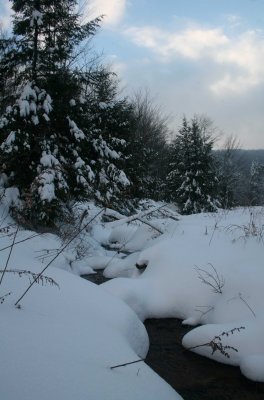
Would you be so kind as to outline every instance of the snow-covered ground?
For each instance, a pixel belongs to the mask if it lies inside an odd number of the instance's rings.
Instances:
[[[221,362],[240,366],[242,373],[249,378],[258,381],[264,381],[264,315],[263,311],[264,295],[263,287],[264,277],[263,253],[264,247],[264,212],[262,208],[238,209],[232,211],[188,216],[180,216],[173,210],[160,204],[145,202],[134,218],[127,218],[111,210],[104,210],[90,223],[100,209],[91,204],[77,205],[73,212],[80,217],[77,228],[82,230],[81,234],[65,248],[44,273],[58,284],[59,288],[44,280],[43,285],[35,283],[20,303],[21,308],[15,308],[15,303],[29,284],[30,275],[6,272],[0,285],[0,297],[9,293],[1,304],[1,336],[0,345],[2,369],[0,380],[0,395],[5,400],[88,399],[177,399],[181,397],[143,362],[114,369],[110,367],[144,358],[148,350],[148,337],[142,321],[148,318],[176,317],[182,319],[185,324],[201,326],[195,328],[184,337],[183,345],[200,354]],[[7,269],[29,270],[36,273],[42,270],[75,233],[74,227],[68,228],[64,244],[56,235],[47,234],[31,237],[35,233],[20,229],[15,238],[16,228],[9,216],[5,218],[8,205],[2,204],[1,209],[0,243],[1,269],[5,267],[9,254],[12,241],[18,242],[30,238],[15,245],[7,265]],[[103,269],[105,277],[114,278],[99,287],[82,279],[77,275],[93,273],[98,269]]]
[[[103,284],[103,288],[123,299],[137,314],[142,321],[148,318],[176,317],[183,319],[183,324],[194,325],[203,325],[194,329],[183,338],[183,345],[202,355],[223,363],[239,366],[246,377],[258,381],[264,381],[264,315],[263,311],[264,297],[263,285],[264,279],[264,208],[244,209],[240,208],[229,212],[220,211],[216,214],[203,214],[180,217],[178,222],[173,221],[167,225],[162,235],[144,244],[143,249],[137,252],[137,265],[147,265],[144,272],[137,277],[135,273],[129,278],[118,278]],[[133,240],[129,246],[133,247]]]
[[[25,296],[19,303],[19,309],[14,305],[32,280],[30,274],[6,272],[0,286],[1,337],[0,342],[1,365],[0,384],[0,398],[4,400],[65,400],[69,399],[118,400],[129,399],[133,400],[160,399],[176,400],[181,398],[174,390],[143,362],[114,369],[110,367],[144,358],[149,346],[148,336],[144,326],[132,309],[115,296],[106,292],[102,288],[64,270],[74,268],[73,260],[76,255],[72,248],[72,259],[69,250],[62,253],[47,270],[44,275],[54,280],[59,287],[43,278],[43,285],[35,283]],[[37,273],[41,271],[54,255],[61,244],[60,239],[54,235],[48,234],[32,237],[35,233],[20,229],[15,237],[16,227],[9,225],[13,223],[10,217],[6,217],[6,209],[3,205],[0,209],[1,220],[0,233],[0,242],[1,270],[5,268],[10,252],[10,248],[2,249],[11,245],[14,239],[19,243],[14,246],[6,270],[25,270]]]

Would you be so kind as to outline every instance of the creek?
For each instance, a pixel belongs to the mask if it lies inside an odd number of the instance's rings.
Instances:
[[[238,368],[218,363],[189,351],[187,351],[182,347],[181,342],[184,335],[194,327],[182,325],[180,319],[150,319],[145,321],[145,325],[150,339],[150,347],[145,362],[180,394],[186,400],[264,400],[264,383],[258,383],[250,381],[243,376]],[[93,275],[86,275],[82,277],[98,284],[102,283],[108,280],[103,277],[102,271],[98,271],[98,273]]]

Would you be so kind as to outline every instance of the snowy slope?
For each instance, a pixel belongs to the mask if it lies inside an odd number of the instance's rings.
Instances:
[[[142,322],[147,318],[177,317],[195,328],[183,338],[183,345],[189,349],[220,362],[240,366],[242,374],[255,381],[264,381],[264,315],[263,311],[264,295],[263,289],[264,273],[263,257],[264,243],[264,210],[256,207],[249,209],[240,209],[224,212],[179,217],[175,214],[162,216],[155,212],[151,216],[140,212],[134,220],[109,210],[105,213],[115,219],[109,223],[97,218],[81,235],[82,260],[78,255],[79,241],[72,243],[54,262],[46,273],[60,285],[60,290],[56,287],[35,285],[21,302],[22,309],[16,309],[13,305],[28,284],[27,278],[7,273],[0,288],[2,296],[12,290],[11,295],[0,305],[3,317],[3,332],[0,346],[6,368],[1,378],[1,388],[7,399],[13,400],[23,392],[22,400],[34,398],[47,399],[55,392],[54,398],[65,399],[74,397],[85,398],[88,392],[92,399],[144,398],[159,399],[178,398],[176,393],[142,362],[111,370],[111,366],[137,360],[146,355],[148,348],[148,337]],[[34,237],[15,246],[9,262],[8,267],[40,271],[49,260],[38,256],[53,254],[54,249],[60,248],[61,242],[57,236],[48,234]],[[106,277],[118,277],[98,287],[72,274],[93,273],[98,269],[103,269]],[[12,227],[11,235],[1,234],[1,248],[12,243],[16,227]],[[98,208],[89,204],[89,212],[82,222],[84,226],[98,212]],[[32,236],[32,232],[19,230],[16,242]],[[9,253],[7,249],[0,252],[4,265]],[[18,385],[11,384],[15,375]],[[136,266],[146,266],[140,272]],[[160,208],[160,204],[153,204],[154,209]]]
[[[264,297],[263,287],[264,277],[264,210],[260,208],[251,208],[213,214],[203,214],[181,217],[180,221],[173,223],[164,234],[155,239],[137,254],[137,264],[147,264],[146,270],[139,276],[133,279],[118,278],[103,284],[104,288],[122,298],[138,315],[142,321],[148,318],[176,317],[183,319],[183,323],[191,325],[205,324],[187,334],[183,340],[183,346],[220,362],[241,366],[241,370],[248,378],[258,381],[264,381],[264,315],[263,311]],[[220,339],[214,337],[220,335]]]
[[[124,303],[99,287],[63,270],[66,260],[63,254],[53,263],[59,268],[49,267],[45,274],[55,280],[59,287],[48,285],[35,284],[20,303],[21,308],[17,308],[13,305],[29,284],[27,276],[9,273],[5,273],[0,289],[0,297],[12,291],[0,305],[1,319],[1,330],[0,351],[1,355],[0,398],[4,400],[33,400],[70,399],[117,400],[121,399],[142,400],[147,398],[154,399],[180,399],[181,397],[142,361],[138,363],[115,369],[109,367],[144,358],[148,350],[148,337],[144,326],[133,311]],[[45,249],[51,250],[60,246],[60,240],[54,235],[41,235],[14,246],[8,265],[8,269],[26,269],[38,273],[47,262],[35,257]],[[7,232],[3,228],[0,235],[0,249],[11,244],[14,238],[15,226]],[[32,235],[30,231],[19,231],[15,241],[21,241]],[[1,250],[1,269],[5,266],[10,249]],[[2,206],[0,211],[2,216],[2,228],[12,222],[9,217],[4,218],[5,211]]]

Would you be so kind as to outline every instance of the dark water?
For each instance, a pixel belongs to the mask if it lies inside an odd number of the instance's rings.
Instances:
[[[215,362],[206,358],[187,351],[181,345],[182,337],[193,327],[183,326],[180,320],[176,319],[151,319],[144,322],[149,335],[150,341],[150,348],[145,362],[176,390],[186,400],[264,400],[264,383],[257,383],[247,380],[240,372],[239,368],[229,366]],[[87,275],[83,277],[97,284],[106,281],[100,270],[96,275]]]
[[[150,338],[150,348],[145,362],[174,388],[186,400],[249,400],[264,400],[264,383],[257,383],[247,380],[240,372],[239,368],[229,366],[215,362],[206,358],[187,351],[181,345],[182,338],[192,327],[182,326],[181,321],[176,319],[152,319],[144,322]]]

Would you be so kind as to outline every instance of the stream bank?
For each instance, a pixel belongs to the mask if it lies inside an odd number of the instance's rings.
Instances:
[[[150,319],[145,321],[145,325],[150,339],[150,347],[145,362],[168,383],[186,400],[264,400],[264,383],[259,383],[253,382],[245,378],[241,373],[239,368],[218,363],[189,351],[186,351],[181,344],[183,336],[194,327],[182,325],[181,320],[175,319]],[[103,275],[103,271],[99,271],[95,274],[82,276],[84,278],[97,284],[103,283],[108,280]]]
[[[192,327],[182,325],[181,320],[175,319],[153,319],[144,321],[150,340],[150,348],[145,362],[177,391],[185,400],[264,400],[264,383],[259,383],[253,382],[245,378],[241,373],[239,368],[221,364],[184,349],[181,344],[182,338]]]

